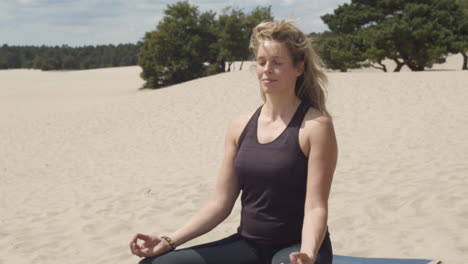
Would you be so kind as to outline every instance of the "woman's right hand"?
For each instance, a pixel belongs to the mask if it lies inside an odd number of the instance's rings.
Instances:
[[[133,238],[130,243],[130,249],[133,254],[140,257],[151,257],[158,256],[173,249],[170,244],[156,236],[147,235],[143,234],[136,234]]]

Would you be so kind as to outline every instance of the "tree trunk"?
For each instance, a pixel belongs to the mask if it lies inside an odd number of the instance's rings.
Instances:
[[[243,66],[243,62],[244,62],[242,59],[239,71],[241,71]]]
[[[231,68],[232,62],[228,62],[228,67],[227,72],[230,72],[231,70]]]
[[[380,62],[377,63],[380,65],[381,65],[384,72],[388,72],[386,66],[387,65],[385,65]]]
[[[377,62],[377,64],[378,64],[382,67],[380,67],[370,64],[370,66],[376,69],[379,69],[385,72],[387,72],[387,70],[386,65],[382,64],[381,62]]]
[[[221,60],[218,65],[218,73],[226,72],[225,71],[225,63],[227,63],[223,60]]]
[[[394,72],[400,72],[401,68],[406,64],[404,62],[400,62],[398,59],[394,59],[394,60],[397,65],[397,66],[394,70]]]
[[[468,70],[468,56],[465,52],[461,52],[461,53],[463,57],[463,61],[462,70]]]

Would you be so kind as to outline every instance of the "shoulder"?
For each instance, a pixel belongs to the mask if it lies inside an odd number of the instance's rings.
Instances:
[[[313,145],[315,143],[326,141],[332,141],[336,140],[335,137],[335,132],[332,118],[325,115],[316,109],[312,107],[310,107],[307,112],[304,118],[303,127],[304,131],[307,136],[309,143]]]
[[[254,111],[246,113],[240,114],[239,114],[233,117],[230,122],[228,129],[227,134],[228,139],[232,141],[236,146],[238,145],[238,141],[241,135],[249,120],[250,120],[254,113]]]
[[[333,127],[333,122],[331,117],[326,116],[314,107],[309,107],[306,114],[304,118],[304,123],[305,127],[306,127],[317,130],[329,128]]]

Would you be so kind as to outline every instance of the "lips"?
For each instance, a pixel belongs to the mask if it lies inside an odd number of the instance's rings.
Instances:
[[[276,81],[278,80],[271,79],[265,78],[267,79],[262,79],[262,82],[267,83],[271,83]]]

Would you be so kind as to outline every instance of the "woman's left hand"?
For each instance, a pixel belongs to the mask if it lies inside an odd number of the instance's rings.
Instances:
[[[291,264],[314,264],[314,261],[316,261],[307,255],[307,254],[299,252],[294,252],[289,255],[290,257]]]

